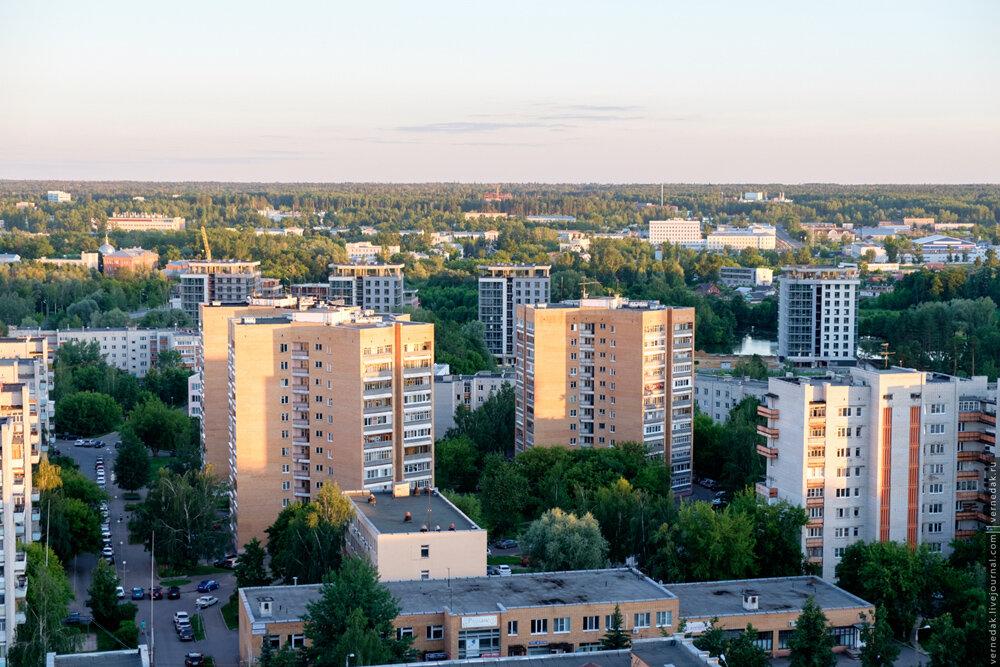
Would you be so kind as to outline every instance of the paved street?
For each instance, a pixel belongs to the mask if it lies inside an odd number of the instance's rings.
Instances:
[[[74,458],[85,475],[96,481],[95,463],[98,456],[104,456],[111,521],[111,528],[116,568],[123,587],[129,594],[132,587],[142,587],[147,594],[144,600],[135,602],[139,608],[136,623],[145,623],[145,630],[139,641],[154,645],[154,663],[165,667],[183,665],[186,652],[196,651],[213,656],[218,667],[236,667],[238,660],[237,632],[226,629],[220,607],[226,603],[235,586],[234,576],[230,572],[188,577],[191,583],[181,586],[181,599],[150,601],[148,594],[151,583],[151,555],[142,545],[129,545],[127,524],[129,519],[121,491],[111,480],[115,451],[113,445],[119,438],[117,432],[95,438],[104,441],[108,446],[103,449],[75,447],[73,441],[56,441],[63,454]],[[182,610],[193,614],[196,610],[194,602],[201,594],[195,590],[201,579],[217,579],[221,585],[220,589],[212,592],[220,601],[217,605],[202,612],[207,637],[204,641],[182,643],[177,638],[172,619],[174,612]],[[86,605],[87,592],[97,557],[92,554],[83,554],[72,560],[66,568],[75,596],[69,610],[91,615]]]

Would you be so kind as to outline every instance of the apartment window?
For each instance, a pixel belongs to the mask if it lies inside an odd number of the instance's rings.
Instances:
[[[927,485],[927,494],[939,494],[943,493],[943,484],[939,483],[933,483]]]
[[[558,617],[553,619],[553,633],[570,633],[570,617]]]
[[[978,491],[978,480],[958,480],[956,483],[956,491]],[[936,485],[931,484],[930,486],[936,486],[940,489],[935,493],[941,493],[940,484]]]
[[[282,473],[286,473],[284,474],[290,473],[290,465],[288,464],[282,464]]]
[[[317,344],[314,344],[314,350],[317,351],[322,351],[323,349],[323,345],[319,343],[315,343]]]
[[[514,620],[512,621],[508,621],[507,634],[509,636],[518,636],[518,621]]]
[[[432,626],[427,626],[426,631],[426,639],[430,641],[439,640],[443,639],[443,625],[434,625]]]
[[[926,454],[944,454],[944,443],[935,443],[928,445]]]
[[[305,638],[305,634],[291,634],[287,636],[287,645],[294,649],[299,649],[304,647]]]
[[[530,623],[530,630],[532,635],[544,634],[548,634],[548,619],[532,619]]]
[[[658,611],[657,616],[656,623],[657,627],[668,627],[672,625],[672,611]]]
[[[280,364],[280,369],[283,370],[288,370],[288,362],[286,361],[281,361]]]
[[[943,524],[940,522],[933,522],[925,524],[925,532],[934,534],[941,533]]]
[[[282,484],[282,490],[286,491],[290,490],[291,486],[291,485],[290,481],[283,481]]]
[[[289,402],[289,398],[287,395],[283,395],[282,397],[281,395],[280,403],[283,404],[288,404]]]
[[[429,570],[423,570],[425,571],[421,571],[421,580],[428,580],[430,579]]]
[[[634,613],[634,628],[646,628],[650,627],[650,613]]]
[[[944,464],[926,464],[924,467],[924,474],[943,474]]]
[[[289,504],[289,499],[287,498],[283,498],[282,501],[282,506],[283,508],[288,506]]]
[[[315,466],[315,470],[318,472],[323,472],[324,468],[323,464],[316,464]]]
[[[943,509],[943,503],[933,503],[925,505],[925,511],[930,514],[935,514],[942,513]]]
[[[288,439],[290,436],[290,432],[287,430],[282,430],[281,433],[281,438],[284,439]]]
[[[279,345],[279,352],[284,353],[288,352],[288,345],[283,343]]]
[[[281,455],[285,457],[289,456],[290,454],[290,448],[284,447],[285,448],[281,448]]]
[[[845,552],[846,547],[836,547],[834,550],[834,554],[835,558],[842,558]]]
[[[823,518],[823,507],[810,507],[809,510],[809,518]]]
[[[315,447],[315,453],[320,455],[323,454],[323,448],[321,447]]]
[[[819,538],[823,536],[823,527],[809,527],[808,530],[808,538]]]
[[[584,616],[583,619],[583,631],[587,632],[600,630],[600,616]]]
[[[930,414],[945,414],[945,404],[941,403],[936,403],[934,404],[930,404],[929,408]]]
[[[932,553],[940,553],[942,550],[942,543],[938,542],[925,542],[929,551]]]
[[[932,434],[945,434],[945,424],[929,424],[927,427],[927,433]]]
[[[824,489],[821,487],[811,488],[807,489],[807,497],[814,498],[822,498],[824,495]]]
[[[429,558],[429,545],[421,545],[420,550],[420,554],[421,558]]]
[[[414,635],[412,627],[405,627],[401,628],[396,628],[396,635],[397,641],[407,637],[413,637]]]

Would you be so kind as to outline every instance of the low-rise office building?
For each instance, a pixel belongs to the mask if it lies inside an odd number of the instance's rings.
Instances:
[[[122,231],[184,231],[186,227],[186,220],[181,217],[172,217],[157,215],[129,214],[109,217],[107,221],[107,229]]]
[[[678,245],[694,246],[702,243],[702,224],[700,220],[690,220],[682,218],[674,218],[666,220],[649,220],[649,243],[654,244],[668,243]]]
[[[346,537],[347,552],[366,558],[376,567],[382,581],[459,578],[481,576],[486,572],[487,531],[477,525],[435,489],[419,487],[411,494],[410,483],[395,484],[391,492],[353,491],[345,493],[355,506],[355,515],[349,525]]]
[[[705,240],[705,246],[709,251],[738,250],[753,248],[759,250],[774,250],[776,246],[776,230],[773,226],[758,224],[754,224],[744,228],[737,227],[721,226],[708,234]]]
[[[750,287],[770,286],[773,281],[773,270],[768,268],[759,267],[755,268],[747,267],[731,267],[727,266],[719,269],[720,282],[724,285],[732,287],[739,287],[743,286]]]

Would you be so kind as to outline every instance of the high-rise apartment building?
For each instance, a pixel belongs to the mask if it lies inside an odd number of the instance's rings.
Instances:
[[[690,220],[682,218],[675,218],[666,220],[649,220],[649,243],[654,244],[661,244],[666,243],[684,245],[698,245],[703,243],[701,220]]]
[[[343,300],[344,305],[359,307],[363,309],[386,313],[394,313],[402,310],[404,285],[403,264],[330,264],[329,285],[329,299],[334,300]]]
[[[987,384],[985,376],[966,379],[899,368],[883,370],[852,368],[846,374],[817,378],[795,377],[770,378],[768,392],[757,412],[768,421],[757,429],[767,442],[757,448],[767,459],[766,479],[756,488],[764,497],[806,507],[810,518],[802,539],[807,559],[821,566],[824,578],[831,579],[845,548],[856,541],[896,541],[915,546],[924,544],[947,555],[951,540],[969,537],[977,527],[990,524],[989,509],[993,499],[985,482],[995,458],[996,384]]]
[[[860,285],[859,271],[856,267],[846,266],[839,267],[827,266],[803,267],[784,267],[779,283],[778,360],[806,366],[851,366],[856,364],[856,352],[858,341],[858,301]]]
[[[0,382],[19,382],[28,385],[29,395],[34,404],[37,414],[38,425],[43,435],[42,451],[47,451],[46,441],[53,435],[55,404],[48,397],[54,381],[54,352],[49,339],[44,336],[30,335],[13,335],[9,337],[0,338],[0,358],[6,365],[8,369],[6,373],[0,376]]]
[[[518,452],[537,446],[563,445],[571,448],[609,447],[620,441],[644,442],[649,456],[663,459],[670,466],[674,493],[690,493],[692,456],[694,308],[665,307],[657,302],[631,301],[618,297],[602,297],[562,303],[521,306],[517,309],[516,340],[516,403],[515,448]]]
[[[206,303],[246,304],[251,296],[260,290],[261,273],[259,269],[259,262],[234,260],[196,260],[190,262],[185,273],[180,275],[181,299],[181,308],[190,315],[195,322],[200,324],[199,304]]]
[[[5,339],[0,339],[0,502],[0,586],[0,665],[5,665],[8,647],[13,643],[18,626],[25,622],[28,612],[23,605],[27,591],[26,554],[17,547],[40,539],[38,510],[32,506],[40,498],[32,483],[32,465],[38,463],[43,448],[49,380],[45,339]]]
[[[239,542],[266,537],[264,531],[288,503],[312,500],[324,484],[336,481],[342,489],[387,490],[396,482],[407,482],[414,488],[433,484],[433,324],[410,322],[407,315],[382,315],[354,308],[320,308],[262,317],[255,314],[228,320],[228,463],[234,531]]]
[[[550,302],[550,265],[524,265],[492,264],[478,266],[480,273],[478,284],[479,319],[485,326],[485,345],[502,366],[515,363],[514,326],[517,306]]]

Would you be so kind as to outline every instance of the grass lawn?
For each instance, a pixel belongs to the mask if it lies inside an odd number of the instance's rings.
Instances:
[[[141,500],[141,495],[136,492],[123,492],[122,496],[124,500]]]
[[[159,456],[155,457],[151,457],[152,478],[155,478],[160,468],[162,468],[174,463],[178,462],[178,458],[173,456]]]
[[[487,561],[487,565],[500,565],[504,564],[514,566],[521,566],[521,556],[488,556]]]
[[[177,578],[179,579],[160,580],[159,585],[164,587],[177,586],[183,586],[191,583],[190,579]]]
[[[228,629],[233,630],[237,629],[238,625],[238,599],[236,594],[233,594],[227,603],[221,607],[221,610],[224,621]]]
[[[205,638],[205,633],[203,620],[200,614],[196,613],[191,616],[192,629],[194,634],[195,641],[203,641]]]
[[[173,577],[178,578],[191,577],[216,574],[224,574],[230,572],[231,570],[216,567],[209,565],[203,565],[199,564],[194,566],[184,567],[177,569],[166,567],[166,566],[159,568],[159,577],[164,578]]]

